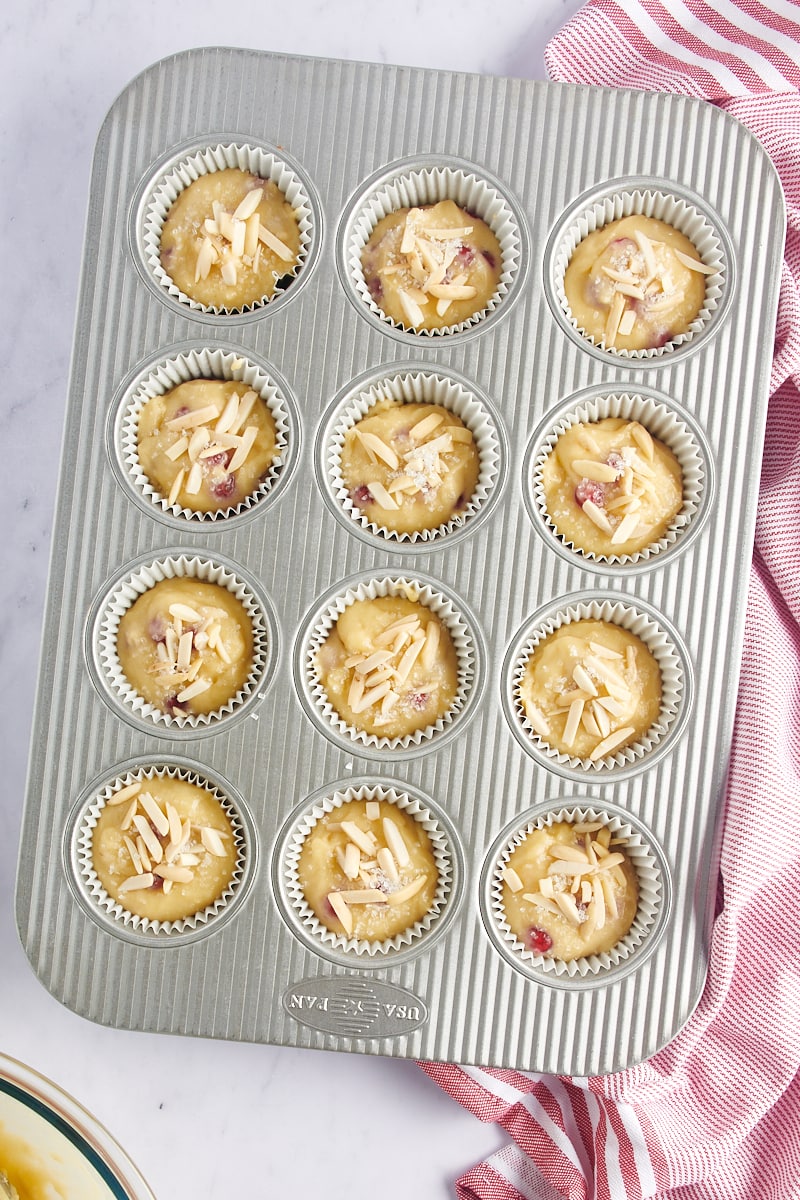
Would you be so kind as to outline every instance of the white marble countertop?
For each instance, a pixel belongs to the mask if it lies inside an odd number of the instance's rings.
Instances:
[[[86,203],[94,141],[109,106],[133,76],[167,54],[200,45],[222,45],[543,79],[543,45],[579,6],[582,0],[505,0],[491,7],[482,0],[404,5],[400,10],[359,0],[285,7],[248,0],[222,6],[209,0],[101,4],[95,0],[44,0],[10,7],[3,20],[0,60],[3,185],[4,285],[0,299],[6,373],[0,395],[5,514],[0,581],[4,619],[0,627],[0,708],[5,780],[0,799],[0,1050],[51,1078],[85,1105],[117,1137],[161,1200],[204,1200],[219,1196],[361,1196],[374,1189],[385,1200],[416,1193],[428,1198],[454,1196],[454,1178],[504,1142],[502,1130],[481,1124],[444,1095],[413,1062],[147,1035],[97,1027],[61,1007],[39,984],[18,942],[13,913],[14,877],[27,762]],[[367,1114],[368,1135],[357,1138],[344,1114]],[[378,1097],[381,1117],[369,1116]]]

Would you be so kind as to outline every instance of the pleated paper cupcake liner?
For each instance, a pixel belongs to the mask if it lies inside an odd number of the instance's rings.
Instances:
[[[519,971],[538,981],[568,988],[604,984],[623,973],[640,966],[655,947],[669,915],[671,900],[671,881],[664,856],[648,829],[634,817],[614,805],[602,806],[587,801],[579,804],[553,804],[541,806],[506,827],[492,846],[485,860],[482,876],[481,902],[484,921],[493,943],[502,957]],[[600,823],[611,831],[615,847],[625,853],[636,873],[638,884],[638,902],[635,917],[628,932],[610,949],[566,961],[535,951],[520,941],[509,925],[503,901],[503,875],[513,851],[535,830],[545,828],[559,822],[578,824]]]
[[[65,854],[72,878],[71,882],[84,906],[101,925],[126,939],[149,945],[181,945],[213,932],[232,918],[247,894],[254,873],[257,856],[255,829],[242,799],[232,787],[214,773],[189,761],[167,756],[140,760],[122,766],[88,788],[77,802],[66,831]],[[154,785],[162,778],[181,780],[206,789],[222,808],[229,821],[235,849],[235,861],[231,875],[219,896],[196,912],[175,920],[159,920],[133,913],[107,892],[94,867],[93,838],[100,814],[116,792],[136,782]]]
[[[192,523],[220,525],[253,515],[255,510],[281,493],[290,476],[297,440],[297,419],[286,386],[269,371],[239,351],[201,344],[146,367],[123,391],[112,412],[109,441],[112,460],[124,482],[148,511],[177,525]],[[264,402],[274,421],[276,436],[276,453],[264,476],[252,492],[236,505],[201,511],[170,502],[148,476],[139,458],[138,439],[139,420],[143,409],[151,398],[165,394],[184,383],[195,380],[237,381],[254,390]]]
[[[293,165],[276,150],[249,140],[244,142],[208,142],[189,148],[162,167],[146,188],[143,199],[139,240],[144,266],[159,293],[177,306],[184,306],[193,312],[221,318],[260,311],[289,296],[300,277],[310,267],[319,237],[319,210],[313,199],[311,186],[297,165]],[[300,247],[297,261],[277,283],[275,292],[240,307],[213,306],[194,300],[179,288],[162,265],[160,253],[162,229],[170,208],[182,191],[201,176],[230,168],[238,169],[275,184],[293,210],[298,224]]]
[[[517,634],[507,654],[503,670],[504,678],[503,707],[512,732],[523,749],[543,765],[559,774],[578,779],[626,776],[650,766],[672,746],[684,726],[691,707],[692,683],[688,657],[676,631],[658,614],[640,601],[628,602],[611,595],[604,598],[590,592],[553,603],[533,616]],[[520,697],[520,687],[529,659],[538,645],[558,629],[583,620],[604,621],[628,631],[640,640],[654,657],[659,669],[661,689],[660,711],[654,723],[634,741],[595,759],[567,754],[550,745],[531,724]]]
[[[526,506],[537,529],[544,534],[547,542],[573,560],[577,558],[585,565],[595,564],[599,569],[618,568],[624,573],[634,567],[646,567],[668,558],[687,545],[700,529],[711,502],[713,480],[710,451],[703,435],[690,416],[669,399],[647,392],[611,392],[589,389],[585,394],[572,397],[555,413],[550,413],[532,437],[525,456],[523,484]],[[584,549],[560,533],[549,512],[543,480],[545,462],[562,435],[577,424],[590,424],[610,417],[638,423],[674,454],[681,467],[683,496],[681,506],[662,536],[647,546],[631,554],[600,553]]]
[[[662,181],[637,181],[629,183],[623,180],[611,190],[608,185],[594,196],[584,197],[579,208],[572,210],[560,224],[551,238],[545,256],[545,284],[551,306],[556,316],[578,341],[607,360],[633,360],[642,366],[686,350],[719,322],[731,291],[733,266],[731,253],[721,227],[703,209],[699,199],[664,190]],[[705,266],[714,269],[706,276],[704,304],[685,332],[677,334],[664,344],[652,348],[633,350],[606,346],[581,327],[572,315],[564,287],[565,272],[575,249],[589,234],[615,221],[634,214],[655,218],[676,229],[691,241]]]
[[[354,780],[321,790],[292,815],[277,845],[273,870],[278,898],[284,910],[284,914],[295,934],[314,951],[334,960],[359,959],[359,966],[372,959],[375,966],[404,959],[429,947],[433,938],[438,938],[454,915],[458,903],[461,879],[460,854],[453,829],[442,815],[434,811],[428,798],[389,780],[360,781]],[[319,920],[306,899],[299,879],[298,864],[304,843],[322,817],[351,801],[377,801],[394,805],[420,824],[428,837],[437,872],[437,885],[431,905],[423,917],[393,936],[382,940],[365,940],[332,931]]]
[[[466,382],[444,370],[411,368],[394,374],[375,373],[347,390],[345,396],[335,401],[322,446],[322,469],[336,511],[347,515],[348,523],[370,540],[388,548],[396,547],[403,550],[428,548],[431,542],[453,538],[482,521],[499,489],[504,463],[504,448],[500,428],[486,398]],[[479,472],[475,489],[462,509],[436,527],[411,532],[384,527],[369,520],[353,499],[342,478],[341,455],[347,433],[381,401],[388,399],[400,403],[413,403],[439,406],[455,414],[472,433],[479,460]]]
[[[177,549],[155,559],[148,558],[128,568],[108,586],[94,603],[87,629],[87,660],[102,694],[128,721],[150,732],[169,737],[190,737],[210,734],[241,718],[263,698],[275,657],[277,637],[274,617],[268,603],[256,586],[239,568],[216,557],[212,559]],[[151,704],[135,690],[124,674],[117,650],[117,637],[121,619],[138,598],[162,580],[187,578],[224,587],[241,602],[251,622],[253,646],[250,668],[245,683],[225,704],[208,713],[172,715]]]
[[[461,602],[445,593],[434,581],[418,576],[379,576],[369,573],[332,591],[303,623],[297,643],[296,664],[301,696],[306,710],[321,730],[345,748],[379,758],[389,755],[415,754],[440,747],[461,728],[477,703],[482,684],[481,669],[483,654],[476,624]],[[349,725],[340,715],[329,698],[316,664],[317,654],[342,613],[354,602],[387,596],[399,596],[419,603],[432,611],[448,630],[457,657],[457,692],[448,712],[426,727],[400,737],[379,736]]]
[[[424,157],[399,163],[370,180],[347,211],[340,230],[340,269],[349,293],[358,308],[385,330],[391,330],[403,340],[417,341],[421,338],[449,338],[474,332],[491,323],[506,310],[520,286],[527,264],[525,251],[527,243],[522,216],[515,202],[504,190],[501,183],[470,163],[443,157]],[[496,236],[502,252],[502,269],[496,290],[484,308],[465,321],[435,329],[414,329],[394,321],[383,312],[370,293],[362,268],[362,253],[376,225],[388,214],[407,208],[431,206],[447,199],[484,221]]]

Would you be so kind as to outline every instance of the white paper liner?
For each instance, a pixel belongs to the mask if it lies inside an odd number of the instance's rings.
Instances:
[[[673,546],[686,532],[703,504],[708,471],[702,449],[692,430],[676,411],[663,402],[635,393],[622,392],[601,395],[566,408],[557,415],[550,430],[534,450],[531,477],[524,482],[530,489],[533,502],[532,508],[556,538],[580,558],[611,565],[621,565],[646,562]],[[639,422],[655,438],[667,446],[677,458],[682,471],[683,499],[682,506],[661,538],[633,554],[597,553],[576,545],[559,532],[549,515],[542,477],[545,462],[561,435],[578,423],[590,424],[609,417]]]
[[[356,294],[378,321],[415,337],[438,337],[456,334],[472,329],[498,308],[508,295],[520,270],[522,247],[520,228],[510,203],[494,185],[471,170],[449,167],[414,169],[410,166],[404,172],[381,184],[360,202],[344,250],[348,278]],[[408,327],[387,317],[372,297],[365,281],[361,264],[362,251],[379,221],[389,214],[400,209],[433,205],[447,199],[452,200],[461,208],[476,215],[490,227],[496,236],[502,252],[502,270],[496,291],[484,309],[463,322],[431,330]]]
[[[300,917],[304,933],[311,946],[317,943],[327,948],[362,956],[389,956],[424,938],[438,923],[451,897],[453,888],[453,857],[445,832],[430,810],[415,796],[393,786],[374,784],[338,790],[316,802],[300,819],[289,837],[282,872],[282,880],[288,902]],[[438,873],[437,889],[430,909],[424,917],[392,938],[381,941],[367,941],[331,931],[319,921],[305,899],[298,877],[298,863],[304,841],[319,820],[343,804],[353,801],[381,801],[394,804],[421,824],[429,838]]]
[[[269,650],[268,621],[260,601],[248,585],[224,566],[209,559],[180,554],[155,560],[136,569],[115,584],[101,605],[96,631],[95,655],[97,664],[112,694],[121,706],[137,717],[167,730],[209,730],[240,709],[257,691],[266,671]],[[253,647],[251,668],[245,684],[225,705],[209,713],[172,716],[146,701],[130,684],[124,675],[117,652],[117,636],[121,618],[138,598],[158,582],[179,577],[187,577],[225,587],[242,603],[252,623]]]
[[[655,751],[672,729],[678,719],[684,699],[685,671],[680,654],[665,630],[652,618],[641,610],[626,602],[608,599],[601,601],[583,601],[563,607],[554,606],[550,613],[540,618],[525,638],[512,666],[510,679],[511,701],[509,708],[526,744],[548,763],[553,763],[589,774],[612,774],[615,770],[639,763]],[[536,646],[557,629],[572,622],[586,619],[600,620],[616,624],[638,637],[652,653],[660,669],[662,693],[659,718],[639,740],[623,747],[604,758],[593,760],[565,754],[548,745],[529,722],[519,695],[519,689],[528,661]]]
[[[551,283],[559,309],[568,323],[588,342],[614,358],[642,360],[659,358],[692,340],[706,326],[720,303],[726,283],[726,265],[722,242],[708,217],[692,204],[678,195],[650,188],[637,190],[621,190],[587,205],[583,212],[568,223],[561,233],[554,250]],[[572,316],[564,288],[564,275],[575,248],[590,233],[612,222],[633,214],[653,217],[675,228],[692,242],[704,264],[715,269],[713,274],[707,275],[704,305],[690,325],[688,332],[679,334],[662,346],[638,350],[607,347],[582,328]]]
[[[146,200],[143,233],[144,258],[151,275],[170,297],[191,308],[209,314],[222,316],[250,312],[264,307],[283,294],[285,283],[296,278],[309,258],[313,229],[312,205],[305,185],[296,172],[283,160],[265,149],[247,144],[225,143],[211,145],[188,154],[155,181]],[[239,307],[212,306],[200,303],[182,292],[160,264],[160,245],[162,228],[170,208],[180,193],[200,176],[228,168],[237,168],[276,184],[294,210],[298,224],[300,243],[297,263],[280,277],[285,282],[278,286],[273,294],[253,303]]]
[[[161,939],[205,928],[219,916],[236,894],[244,874],[247,850],[246,836],[237,808],[230,796],[195,768],[172,766],[141,766],[109,779],[92,798],[79,818],[75,833],[79,881],[90,904],[128,929],[147,933]],[[196,913],[173,921],[155,920],[132,913],[107,893],[93,866],[92,844],[94,832],[101,811],[115,792],[136,781],[157,779],[165,777],[183,780],[205,788],[220,804],[230,821],[237,857],[231,878],[224,890],[212,903]]]
[[[430,742],[449,728],[463,710],[476,681],[476,653],[473,638],[465,619],[449,598],[428,584],[410,577],[382,577],[362,582],[344,591],[324,607],[311,621],[311,635],[306,648],[303,666],[309,693],[323,724],[329,726],[355,746],[359,744],[388,751],[405,750]],[[402,737],[388,738],[354,728],[345,722],[330,702],[316,668],[316,655],[342,613],[352,603],[358,600],[373,599],[380,596],[400,596],[412,598],[430,609],[448,629],[457,656],[458,668],[458,690],[450,711],[430,726]]]
[[[286,400],[277,386],[264,370],[237,352],[205,347],[179,354],[156,365],[136,381],[124,398],[117,451],[122,466],[136,491],[160,511],[182,519],[204,523],[218,522],[248,512],[273,492],[286,464],[290,446],[291,422]],[[257,392],[268,408],[275,423],[277,453],[260,485],[237,505],[206,511],[193,510],[176,503],[169,505],[168,498],[159,492],[143,470],[138,453],[138,423],[143,408],[152,397],[165,394],[186,381],[205,380],[241,381]]]
[[[379,537],[400,543],[428,542],[456,531],[475,518],[498,481],[501,463],[501,448],[495,424],[485,406],[474,393],[455,380],[438,374],[416,371],[408,371],[400,374],[383,376],[351,397],[340,413],[331,433],[326,455],[330,481],[337,499],[344,511],[364,529]],[[378,401],[389,399],[399,402],[438,405],[457,415],[472,433],[479,458],[479,473],[474,492],[463,510],[435,528],[411,532],[392,530],[370,521],[351,499],[341,475],[341,454],[346,434]]]
[[[490,899],[490,914],[499,932],[503,954],[510,962],[546,976],[580,979],[610,971],[624,963],[640,948],[653,931],[664,902],[664,884],[658,858],[642,834],[620,818],[599,808],[576,807],[554,810],[523,825],[508,841],[495,864],[491,876]],[[561,821],[572,823],[601,821],[611,829],[613,836],[625,838],[625,845],[618,847],[626,853],[638,876],[639,894],[637,913],[628,933],[608,951],[567,961],[536,953],[518,940],[507,923],[503,903],[503,872],[512,853],[534,829],[544,828]]]

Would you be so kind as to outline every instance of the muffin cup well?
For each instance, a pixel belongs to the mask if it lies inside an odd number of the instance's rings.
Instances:
[[[587,799],[572,802],[554,801],[541,805],[511,822],[496,839],[485,858],[481,876],[481,914],[489,936],[500,955],[516,969],[536,981],[560,987],[575,988],[604,985],[639,967],[655,948],[667,922],[671,905],[671,881],[666,859],[649,830],[632,815],[613,805],[599,805]],[[609,827],[627,855],[637,874],[639,889],[637,912],[629,932],[609,951],[565,961],[539,954],[521,943],[509,927],[503,905],[503,872],[513,851],[532,831],[561,821],[572,823],[601,823]]]
[[[214,771],[174,755],[134,760],[106,773],[88,786],[76,803],[66,826],[64,840],[64,862],[70,884],[82,906],[95,921],[118,937],[150,946],[175,946],[194,941],[220,928],[233,917],[246,897],[255,874],[258,858],[256,830],[243,799],[231,785]],[[219,897],[199,911],[183,918],[169,921],[153,920],[132,913],[107,893],[93,866],[93,835],[100,813],[115,792],[137,781],[151,781],[165,777],[183,780],[207,789],[224,810],[230,822],[236,850],[236,861],[231,878]]]
[[[613,392],[594,387],[570,397],[557,411],[549,413],[532,436],[526,451],[523,468],[523,497],[534,525],[550,545],[572,561],[579,560],[581,565],[606,571],[610,568],[627,573],[662,563],[684,548],[698,533],[709,510],[713,493],[713,472],[711,454],[704,436],[694,420],[670,398],[649,390]],[[561,435],[576,424],[590,424],[608,417],[638,422],[673,452],[682,469],[683,505],[661,538],[633,554],[600,554],[582,549],[560,533],[549,516],[542,478],[545,461]]]
[[[287,385],[272,368],[235,348],[200,344],[176,349],[173,355],[145,364],[123,386],[111,410],[108,431],[109,452],[112,463],[121,481],[145,510],[173,525],[185,526],[186,522],[225,525],[248,518],[283,492],[294,464],[299,436],[295,406]],[[168,500],[149,479],[141,465],[138,450],[138,425],[142,409],[152,397],[165,394],[182,384],[194,380],[240,381],[256,392],[265,403],[275,423],[277,454],[258,487],[237,505],[208,511],[197,511],[177,504],[169,505]]]
[[[338,266],[348,295],[358,310],[380,328],[405,341],[418,342],[420,338],[461,336],[474,333],[493,323],[506,311],[521,285],[527,266],[527,238],[522,212],[500,182],[479,167],[464,161],[443,156],[423,156],[399,162],[371,177],[348,206],[338,230]],[[496,292],[484,309],[462,323],[431,330],[409,329],[387,317],[373,299],[364,278],[361,262],[362,251],[379,221],[392,212],[405,208],[431,206],[448,199],[483,220],[493,231],[500,245],[503,261],[501,275]]]
[[[476,622],[462,601],[450,595],[435,581],[419,576],[377,576],[372,572],[345,581],[329,591],[306,617],[302,623],[295,646],[295,680],[300,698],[308,715],[321,731],[343,748],[369,757],[384,759],[388,753],[395,757],[409,757],[439,748],[457,733],[476,708],[483,686],[484,651]],[[381,737],[352,727],[343,720],[329,700],[315,663],[317,653],[345,609],[354,602],[386,596],[401,596],[419,602],[431,610],[448,629],[457,657],[458,691],[450,711],[430,726],[401,737]]]
[[[691,708],[692,680],[688,656],[677,632],[654,610],[639,600],[629,603],[613,595],[599,596],[595,591],[573,595],[540,609],[520,629],[508,649],[503,666],[503,709],[512,733],[525,751],[548,769],[571,778],[582,780],[605,777],[619,779],[649,767],[671,748],[684,726]],[[587,619],[606,621],[629,631],[645,644],[657,662],[661,677],[661,704],[658,718],[640,739],[596,760],[568,755],[552,747],[536,732],[528,719],[519,696],[519,689],[529,658],[537,646],[556,630],[573,622]]]
[[[603,361],[626,360],[641,366],[656,364],[666,356],[674,357],[695,348],[720,322],[728,307],[732,292],[734,271],[732,248],[719,220],[706,207],[700,198],[677,187],[668,191],[660,180],[635,179],[614,181],[581,197],[561,219],[550,237],[545,251],[544,268],[545,290],[552,312],[574,341]],[[607,347],[582,329],[572,316],[564,288],[564,276],[571,257],[580,242],[589,234],[619,219],[635,214],[656,218],[682,232],[694,245],[703,263],[714,270],[706,278],[704,304],[686,332],[677,335],[662,346],[638,350]]]
[[[300,281],[308,272],[317,254],[320,235],[321,211],[310,184],[299,165],[294,163],[278,149],[249,138],[241,141],[195,143],[184,147],[162,162],[140,189],[140,200],[133,213],[133,238],[147,279],[161,298],[179,309],[190,310],[194,316],[223,319],[263,311],[288,299],[296,290]],[[206,305],[187,296],[173,281],[162,265],[160,255],[161,232],[169,210],[181,192],[200,176],[234,167],[274,183],[294,210],[300,235],[300,248],[297,262],[277,286],[274,293],[254,303],[235,308]]]
[[[298,938],[322,957],[340,962],[358,958],[359,966],[382,966],[404,960],[425,950],[444,933],[457,911],[460,902],[463,874],[463,855],[455,830],[447,818],[428,797],[413,788],[387,780],[365,778],[342,781],[321,789],[295,809],[287,821],[275,847],[272,867],[273,889],[284,919]],[[320,922],[305,899],[298,877],[298,863],[304,841],[322,817],[352,800],[365,801],[374,800],[395,805],[421,824],[429,839],[438,874],[438,882],[432,906],[422,919],[393,937],[382,941],[368,941],[333,932]]]
[[[371,372],[357,380],[335,399],[322,424],[318,441],[319,470],[328,492],[326,498],[335,514],[351,529],[365,540],[389,549],[428,549],[433,541],[445,539],[450,542],[482,521],[499,494],[504,466],[505,446],[502,430],[487,398],[473,384],[446,370],[410,366],[399,372]],[[350,497],[341,475],[341,452],[347,432],[384,398],[399,402],[437,405],[454,413],[472,432],[479,459],[479,474],[475,489],[463,511],[436,527],[413,532],[392,530],[370,522]]]
[[[269,683],[277,655],[278,641],[277,624],[270,605],[257,586],[239,567],[216,555],[213,559],[178,549],[156,559],[146,556],[127,567],[104,588],[93,604],[86,630],[86,655],[92,678],[102,695],[130,723],[148,732],[171,738],[206,736],[242,718],[261,700]],[[253,640],[252,664],[245,685],[224,705],[210,713],[173,716],[148,703],[129,683],[123,672],[117,651],[117,636],[121,618],[139,597],[162,580],[185,577],[225,587],[240,601],[251,621]]]

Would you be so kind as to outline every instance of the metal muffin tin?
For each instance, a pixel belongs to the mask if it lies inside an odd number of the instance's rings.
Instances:
[[[93,168],[16,898],[20,937],[37,974],[55,997],[87,1018],[118,1027],[585,1075],[629,1067],[665,1045],[688,1019],[703,989],[716,891],[715,857],[735,705],[785,220],[781,187],[764,151],[742,126],[712,106],[685,98],[213,48],[183,53],[151,66],[120,94],[100,133]],[[268,609],[269,671],[242,713],[189,728],[133,717],[99,681],[93,628],[110,588],[137,567],[180,557],[216,563],[252,583]],[[76,834],[82,808],[133,764],[206,773],[236,798],[249,855],[246,895],[199,937],[133,937],[83,894]],[[680,645],[680,699],[666,738],[650,752],[585,773],[525,747],[509,710],[508,656],[536,616],[595,601],[641,612]],[[486,504],[455,533],[416,543],[383,537],[336,511],[325,442],[336,414],[359,382],[405,373],[441,374],[470,387],[492,419],[495,470]],[[701,500],[687,530],[665,551],[628,565],[588,559],[557,543],[531,498],[532,447],[573,403],[617,393],[684,413],[703,453]],[[417,578],[451,604],[474,636],[468,701],[450,729],[399,750],[367,744],[325,727],[303,674],[309,617],[354,582]],[[321,947],[304,935],[286,888],[284,855],[292,830],[314,802],[352,784],[419,796],[446,833],[452,876],[434,931],[393,953],[368,955]],[[549,809],[602,810],[638,831],[660,873],[646,932],[621,963],[585,974],[539,971],[503,952],[492,914],[493,865],[515,830]],[[710,316],[694,336],[653,358],[626,358],[589,345],[560,312],[554,264],[564,226],[604,198],[633,191],[672,196],[697,208],[714,232],[723,267]],[[251,145],[285,163],[302,188],[307,223],[304,259],[295,279],[271,303],[237,315],[212,314],[182,303],[151,272],[147,208],[154,188],[186,155],[215,145]],[[281,394],[286,421],[287,461],[264,499],[229,519],[193,520],[165,510],[127,477],[123,409],[137,383],[164,364],[217,354],[247,360]],[[408,172],[437,171],[437,165],[497,190],[512,221],[515,259],[503,297],[485,318],[454,334],[424,337],[390,326],[368,307],[353,275],[351,244],[366,195]]]

